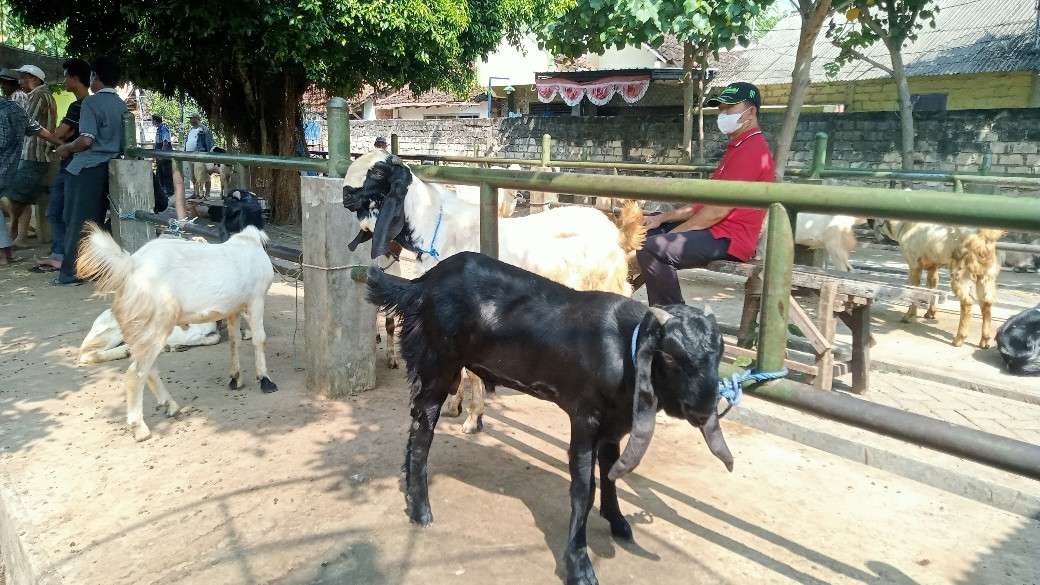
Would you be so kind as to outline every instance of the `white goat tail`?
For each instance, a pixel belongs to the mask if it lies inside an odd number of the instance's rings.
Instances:
[[[76,263],[76,275],[83,279],[94,279],[96,283],[96,291],[103,293],[114,293],[120,289],[132,272],[133,262],[131,255],[120,247],[110,234],[92,222],[87,222],[84,229],[86,236],[81,242]]]

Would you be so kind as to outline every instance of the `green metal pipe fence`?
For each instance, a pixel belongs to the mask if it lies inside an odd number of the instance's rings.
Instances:
[[[498,231],[497,200],[499,187],[633,199],[715,203],[733,206],[758,207],[770,209],[763,292],[764,298],[757,357],[758,366],[763,369],[780,369],[785,359],[791,278],[793,267],[793,229],[787,215],[787,209],[908,219],[1040,231],[1040,198],[1019,198],[996,195],[926,191],[904,191],[870,187],[841,187],[812,184],[723,182],[710,180],[520,171],[501,169],[443,166],[415,166],[412,171],[425,181],[436,182],[481,186],[480,240],[482,252],[497,257]],[[784,405],[809,410],[828,418],[859,425],[880,433],[951,452],[987,464],[1032,477],[1040,477],[1040,467],[1032,450],[1028,463],[1010,461],[1016,454],[997,443],[972,450],[951,445],[949,436],[941,433],[925,436],[905,430],[904,425],[891,422],[882,406],[863,401],[856,403],[859,414],[854,417],[834,411],[824,404],[813,408],[811,395],[787,390],[792,387],[782,383],[764,386],[757,394]],[[335,98],[328,107],[330,153],[327,160],[259,155],[164,152],[141,149],[134,144],[133,117],[124,118],[124,153],[130,156],[316,171],[341,178],[350,164],[349,135],[345,101]],[[543,159],[536,161],[539,166],[566,166],[567,162],[547,160],[548,149],[543,145]],[[496,159],[456,157],[464,162],[490,163]],[[820,166],[808,174],[823,175],[827,171]]]

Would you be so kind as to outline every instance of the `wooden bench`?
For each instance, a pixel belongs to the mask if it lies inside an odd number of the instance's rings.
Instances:
[[[933,302],[944,302],[946,293],[932,289],[901,284],[889,277],[830,271],[819,268],[795,265],[792,275],[792,291],[814,291],[818,295],[817,320],[813,321],[792,294],[790,308],[790,320],[806,335],[812,364],[793,359],[791,348],[785,361],[789,369],[806,374],[817,388],[831,390],[834,378],[851,370],[853,391],[859,393],[866,391],[869,384],[870,355],[869,349],[873,342],[870,332],[870,316],[872,304],[877,303],[905,306],[914,305],[926,308]],[[705,268],[710,271],[740,276],[747,279],[741,321],[737,336],[738,340],[747,340],[760,311],[762,284],[760,263],[743,263],[717,260]],[[837,360],[835,340],[836,317],[852,330],[851,357],[847,360]],[[755,355],[749,348],[727,346],[727,353],[736,356]]]

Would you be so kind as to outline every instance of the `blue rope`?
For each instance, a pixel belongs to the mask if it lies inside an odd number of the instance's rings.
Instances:
[[[438,261],[440,255],[436,248],[436,240],[440,229],[443,216],[443,205],[440,209],[435,229],[430,241],[430,248],[428,251],[421,248],[416,248],[420,253],[424,253]]]
[[[773,372],[757,372],[751,369],[735,373],[729,377],[720,380],[718,389],[719,395],[727,400],[728,406],[719,416],[724,417],[732,407],[739,404],[743,396],[742,385],[745,382],[759,383],[786,377],[790,371],[786,368]],[[631,339],[631,356],[634,365],[636,362],[637,339],[640,331],[641,322],[634,328]]]
[[[742,398],[742,384],[749,381],[753,383],[759,383],[771,380],[784,378],[788,375],[789,371],[786,367],[780,370],[773,372],[757,372],[752,369],[750,369],[732,374],[729,378],[724,378],[719,381],[719,392],[720,396],[726,399],[729,404],[724,412],[720,416],[724,416],[732,407],[739,404]]]

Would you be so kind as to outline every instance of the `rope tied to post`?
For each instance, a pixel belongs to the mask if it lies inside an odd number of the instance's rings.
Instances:
[[[742,384],[745,382],[750,382],[754,384],[772,380],[781,379],[787,376],[790,371],[786,367],[778,371],[770,372],[757,372],[753,368],[732,374],[731,377],[720,379],[719,384],[719,395],[727,400],[728,405],[724,411],[720,414],[720,418],[726,415],[732,407],[739,404],[743,395]]]

